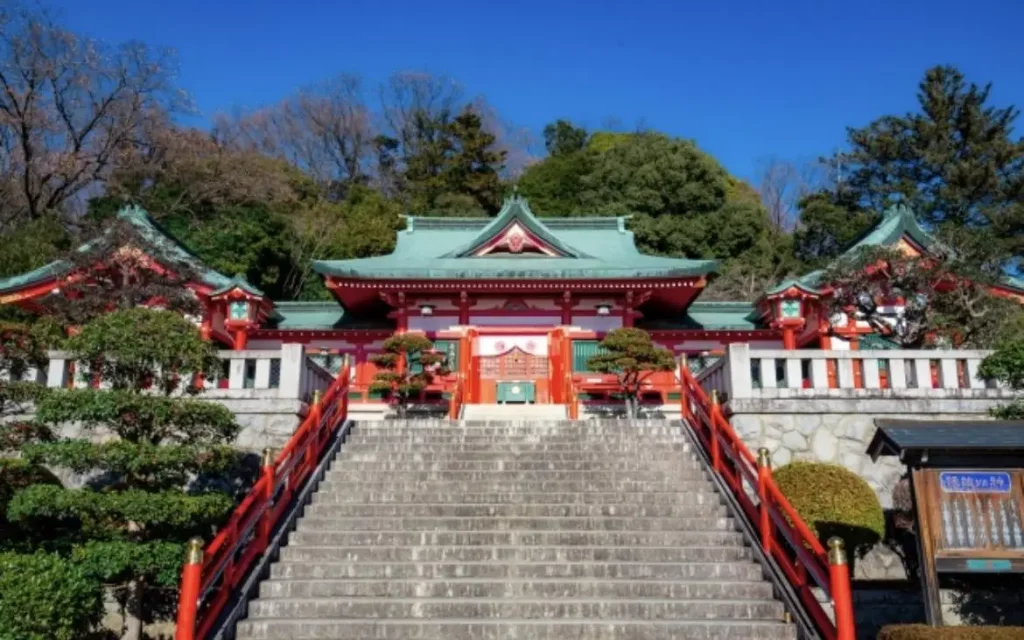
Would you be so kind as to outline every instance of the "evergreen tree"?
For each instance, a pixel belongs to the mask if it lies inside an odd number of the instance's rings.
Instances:
[[[923,221],[933,226],[944,238],[960,250],[974,252],[976,262],[992,261],[1004,267],[1024,256],[1024,138],[1015,137],[1013,128],[1020,111],[1013,106],[997,107],[990,104],[990,86],[967,82],[963,74],[951,66],[929,68],[920,84],[917,96],[920,110],[899,116],[884,116],[862,128],[849,130],[850,151],[836,159],[849,170],[842,186],[854,203],[879,213],[896,199],[907,203]]]
[[[153,617],[162,593],[170,593],[177,583],[185,541],[194,534],[208,537],[234,504],[229,494],[201,490],[195,479],[227,472],[238,460],[230,446],[238,428],[230,411],[221,406],[172,395],[179,390],[189,390],[193,374],[210,375],[220,366],[213,346],[202,340],[194,326],[175,312],[134,309],[110,313],[88,324],[67,342],[67,351],[87,366],[87,376],[99,374],[111,389],[50,390],[37,405],[37,420],[50,425],[79,423],[89,432],[102,427],[117,437],[113,440],[62,440],[22,446],[25,462],[65,468],[92,478],[82,489],[67,489],[55,484],[34,484],[14,494],[6,516],[32,536],[34,547],[49,547],[70,554],[75,563],[104,583],[115,585],[124,612],[124,640],[140,640],[144,621]],[[151,587],[166,589],[151,594]]]
[[[880,218],[879,214],[871,210],[863,209],[850,199],[848,192],[842,192],[838,195],[830,192],[818,192],[802,198],[798,204],[800,215],[799,224],[793,235],[794,253],[795,258],[811,268],[823,267],[846,250],[863,234],[875,225]]]

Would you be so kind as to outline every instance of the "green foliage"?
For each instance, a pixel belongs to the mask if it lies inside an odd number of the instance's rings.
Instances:
[[[839,465],[810,462],[793,462],[774,471],[773,477],[780,490],[803,520],[824,544],[830,537],[837,536],[843,539],[848,549],[856,555],[863,555],[885,536],[885,515],[876,494],[863,478]]]
[[[239,462],[240,454],[229,446],[192,445],[158,445],[147,442],[136,443],[123,440],[101,443],[77,440],[23,445],[22,450],[22,459],[34,464],[43,464],[65,468],[80,474],[96,470],[115,474],[122,478],[122,483],[132,486],[156,489],[160,487],[185,485],[193,475],[202,472],[213,473],[227,471]]]
[[[543,133],[546,149],[551,157],[556,157],[574,154],[583,150],[587,144],[589,135],[585,128],[574,126],[570,121],[560,119],[545,126]]]
[[[50,471],[43,467],[21,459],[0,458],[0,544],[21,536],[22,532],[14,527],[7,519],[7,508],[13,496],[22,489],[34,485],[51,485],[60,486],[60,482]]]
[[[32,443],[53,441],[55,437],[51,429],[41,423],[30,421],[12,421],[0,423],[0,453],[18,451],[24,446]]]
[[[223,519],[233,506],[232,500],[226,495],[213,493],[209,494],[191,495],[174,490],[159,492],[132,489],[116,492],[104,492],[88,489],[74,490],[52,485],[35,484],[20,491],[9,501],[7,512],[10,522],[32,523],[36,527],[54,525],[62,528],[68,526],[70,519],[80,523],[86,535],[103,539],[139,538],[137,532],[141,526],[149,536],[170,533],[176,538],[187,538],[190,532],[208,532],[211,527]]]
[[[370,387],[371,391],[387,392],[396,405],[400,418],[404,416],[410,400],[424,390],[437,375],[446,375],[444,354],[435,352],[433,343],[423,335],[412,333],[397,333],[383,342],[384,352],[372,357],[372,362],[379,368]]]
[[[879,221],[880,217],[876,212],[862,209],[854,202],[850,201],[848,192],[843,191],[838,194],[827,192],[814,193],[803,198],[798,202],[799,216],[799,224],[794,234],[794,257],[811,268],[823,267],[846,250]]]
[[[982,377],[996,380],[1009,386],[1014,389],[1024,389],[1024,339],[1000,345],[995,351],[983,360],[979,369],[979,373]]]
[[[12,640],[81,640],[99,623],[103,612],[102,586],[81,567],[56,555],[41,553],[28,555],[7,553],[0,555],[0,637]]]
[[[650,336],[646,331],[636,328],[619,328],[608,332],[600,344],[600,352],[587,360],[588,370],[600,373],[615,374],[622,393],[626,400],[629,417],[633,418],[637,417],[639,393],[642,382],[655,372],[673,370],[676,365],[674,357],[670,351],[653,343]]]
[[[46,265],[70,248],[72,237],[63,223],[54,215],[48,215],[20,225],[14,228],[6,230],[0,243],[0,277],[16,276]]]
[[[37,407],[36,420],[49,424],[80,422],[87,428],[104,426],[110,428],[122,439],[130,442],[157,444],[172,442],[182,444],[223,443],[233,439],[239,428],[232,413],[221,405],[191,399],[144,395],[126,391],[111,391],[88,389],[53,390],[43,396]]]
[[[953,626],[937,627],[921,624],[912,625],[891,625],[883,627],[877,636],[877,640],[1024,640],[1024,627],[996,626]]]
[[[983,360],[979,369],[979,374],[984,378],[995,380],[1007,385],[1012,389],[1019,390],[1024,390],[1024,338],[1001,343],[997,349]],[[1014,402],[993,408],[991,412],[995,418],[1007,420],[1024,420],[1024,397],[1018,397]]]
[[[997,107],[990,104],[990,85],[981,86],[967,82],[963,74],[951,66],[929,68],[918,87],[919,110],[899,116],[884,116],[859,129],[851,129],[848,134],[851,150],[838,158],[848,170],[844,185],[853,201],[878,212],[897,199],[905,203],[963,252],[962,244],[968,244],[977,253],[971,260],[1005,263],[1012,255],[1019,261],[1024,250],[1024,200],[1021,175],[1024,168],[1024,140],[1013,137],[1013,127],[1019,113],[1014,107]],[[956,242],[951,235],[965,241],[963,232],[981,234],[983,242]]]
[[[96,318],[66,342],[66,349],[76,359],[97,366],[104,381],[109,382],[113,388],[140,391],[151,385],[165,393],[169,393],[182,386],[188,387],[193,374],[209,376],[220,370],[221,364],[214,345],[203,339],[194,325],[177,312],[142,308],[136,308],[113,312]]]
[[[292,268],[292,249],[293,239],[288,217],[264,203],[227,204],[211,208],[201,216],[182,214],[165,217],[160,221],[170,233],[185,244],[210,268],[224,274],[242,274],[248,281],[274,299],[287,297],[286,280]]]
[[[172,588],[177,586],[180,578],[182,561],[185,551],[185,545],[179,542],[150,541],[146,542],[112,540],[114,541],[92,541],[75,547],[71,555],[72,561],[82,569],[86,575],[107,584],[123,583],[135,577],[142,577],[147,583],[162,587]]]
[[[504,165],[506,152],[496,147],[496,137],[484,127],[480,114],[470,106],[449,121],[447,113],[431,114],[421,110],[414,115],[415,125],[412,129],[418,141],[404,146],[413,151],[404,157],[405,169],[402,181],[404,194],[412,211],[434,215],[464,214],[466,209],[492,214],[499,210],[503,191],[499,173]],[[459,202],[461,211],[451,211],[451,202]]]

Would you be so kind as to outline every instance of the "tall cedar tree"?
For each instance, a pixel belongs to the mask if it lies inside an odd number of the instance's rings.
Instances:
[[[444,354],[435,352],[433,343],[423,335],[408,333],[400,333],[389,338],[383,343],[384,353],[372,356],[372,361],[380,370],[376,373],[371,386],[372,391],[387,393],[394,404],[399,417],[405,419],[410,402],[434,381],[435,376],[447,374]]]
[[[988,265],[992,269],[1010,266],[1024,256],[1024,138],[1014,136],[1013,128],[1020,111],[1013,106],[996,107],[989,104],[991,86],[967,82],[963,74],[951,66],[929,68],[918,88],[919,111],[880,118],[861,129],[849,129],[850,151],[836,158],[847,170],[842,186],[845,197],[870,210],[881,211],[895,200],[907,203],[923,221],[932,226],[971,263]]]
[[[80,423],[89,434],[100,428],[118,437],[114,440],[65,440],[24,445],[21,454],[28,463],[52,465],[90,476],[91,480],[82,489],[67,489],[51,484],[33,485],[15,494],[8,508],[8,518],[34,534],[34,546],[49,546],[68,553],[98,579],[115,586],[124,612],[123,640],[141,640],[144,621],[154,618],[176,586],[185,541],[193,535],[210,536],[232,507],[232,498],[225,493],[199,489],[197,480],[221,475],[237,463],[237,455],[228,445],[239,430],[230,411],[219,405],[173,395],[191,382],[193,374],[211,375],[219,366],[215,350],[180,313],[139,308],[107,314],[89,323],[66,343],[66,349],[88,369],[86,375],[100,374],[111,389],[49,390],[37,404],[37,419],[49,425]]]
[[[676,363],[672,353],[654,343],[646,331],[636,328],[621,328],[610,331],[601,342],[599,353],[589,359],[587,364],[589,369],[596,372],[616,375],[619,388],[626,404],[627,416],[631,419],[638,418],[640,394],[643,382],[656,372],[671,371],[675,369]]]

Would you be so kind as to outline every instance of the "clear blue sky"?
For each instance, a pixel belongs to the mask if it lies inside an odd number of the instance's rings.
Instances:
[[[803,0],[694,2],[686,0],[525,1],[517,2],[418,0],[58,0],[51,2],[71,28],[108,41],[135,39],[176,48],[179,54],[182,86],[193,94],[204,120],[216,112],[271,103],[302,86],[342,71],[357,73],[373,84],[396,70],[413,69],[447,73],[465,86],[467,93],[483,95],[509,120],[538,131],[557,116],[596,128],[610,115],[629,128],[642,119],[649,127],[694,139],[738,175],[751,177],[758,159],[773,155],[798,160],[826,154],[842,145],[846,125],[862,125],[877,116],[913,108],[915,87],[925,68],[938,63],[955,63],[974,81],[993,81],[995,104],[1024,106],[1024,46],[1020,37],[1024,8],[1022,0]]]

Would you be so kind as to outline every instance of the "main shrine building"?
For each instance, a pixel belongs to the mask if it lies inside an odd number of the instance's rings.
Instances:
[[[712,356],[732,342],[750,343],[753,348],[854,348],[874,331],[864,323],[833,323],[824,316],[819,272],[782,283],[751,302],[704,302],[698,299],[718,265],[713,261],[659,257],[640,254],[623,217],[537,218],[522,197],[512,196],[495,218],[409,217],[392,254],[362,259],[319,261],[313,264],[337,302],[275,302],[240,277],[232,278],[211,270],[137,208],[126,208],[119,216],[133,225],[151,249],[153,264],[186,263],[200,277],[189,285],[205,309],[199,321],[203,334],[231,349],[275,349],[286,343],[302,343],[331,368],[346,354],[353,356],[356,399],[368,399],[374,368],[369,359],[394,332],[422,332],[448,357],[449,368],[463,379],[467,403],[506,400],[513,387],[518,400],[538,403],[565,402],[562,379],[596,379],[585,366],[605,332],[620,327],[640,327],[675,355]],[[58,295],[63,279],[76,276],[65,263],[56,263],[0,282],[0,304],[15,304],[32,311],[41,296]],[[853,248],[877,244],[924,254],[934,242],[906,208],[895,208]],[[1003,294],[1024,299],[1024,283],[1009,281]]]

